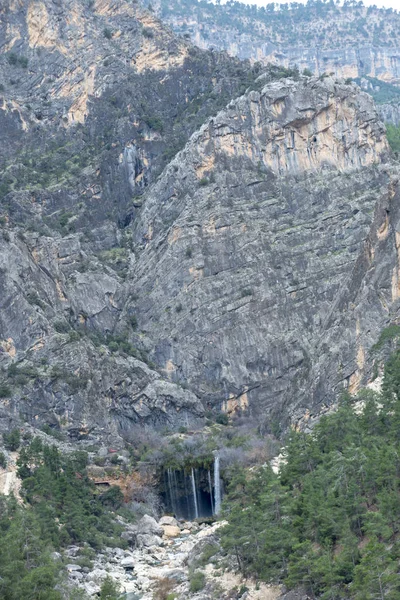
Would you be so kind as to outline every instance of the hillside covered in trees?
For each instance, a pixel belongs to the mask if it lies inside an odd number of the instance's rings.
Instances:
[[[323,417],[310,435],[293,431],[284,452],[285,460],[278,475],[265,466],[251,472],[239,471],[232,480],[225,511],[229,524],[222,532],[223,547],[235,556],[239,568],[243,573],[269,581],[282,581],[290,588],[300,586],[313,598],[336,600],[347,598],[362,600],[397,600],[400,596],[400,501],[400,351],[396,351],[386,365],[381,394],[365,389],[355,398],[344,396],[336,413]]]

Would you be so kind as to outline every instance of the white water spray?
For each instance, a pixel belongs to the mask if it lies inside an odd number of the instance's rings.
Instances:
[[[215,455],[214,466],[214,505],[215,503],[214,510],[214,514],[217,515],[219,514],[221,507],[221,496],[220,473],[220,459],[218,455]]]
[[[197,498],[196,485],[193,467],[191,470],[191,476],[192,490],[194,502],[194,506],[195,518],[199,517],[198,505]]]
[[[208,470],[208,479],[210,498],[212,515],[214,515],[215,514],[214,509],[213,492],[211,476],[210,470]]]

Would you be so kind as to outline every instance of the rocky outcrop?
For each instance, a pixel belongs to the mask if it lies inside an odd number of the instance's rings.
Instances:
[[[270,3],[265,7],[236,4],[201,3],[195,0],[189,2],[156,0],[151,2],[161,17],[176,31],[190,36],[195,44],[204,49],[212,48],[225,51],[231,55],[265,64],[271,63],[288,67],[298,66],[300,70],[307,69],[319,76],[326,72],[345,78],[357,78],[368,76],[396,85],[400,85],[400,39],[398,34],[400,18],[399,13],[391,9],[334,3],[308,2],[306,8],[300,3],[288,3],[281,9],[278,4]]]
[[[332,77],[283,79],[281,70],[270,68],[255,81],[256,70],[225,56],[195,49],[163,27],[151,13],[125,0],[99,0],[90,7],[72,0],[61,4],[45,0],[21,5],[11,1],[1,13],[5,43],[1,48],[0,75],[6,83],[16,70],[15,84],[2,90],[1,198],[0,277],[2,308],[0,318],[1,426],[4,430],[19,419],[67,431],[72,438],[103,438],[111,441],[139,426],[174,430],[202,426],[206,409],[255,412],[266,425],[304,416],[307,408],[331,402],[340,387],[356,388],[369,371],[368,351],[388,317],[375,297],[364,319],[354,320],[338,310],[360,292],[354,288],[347,296],[347,284],[361,285],[367,273],[354,275],[368,236],[389,197],[395,197],[394,172],[383,164],[389,154],[385,134],[369,95]],[[69,118],[83,85],[87,93],[80,123]],[[78,87],[63,89],[65,80]],[[94,55],[101,57],[90,71]]]
[[[2,305],[0,324],[1,427],[6,428],[20,417],[39,426],[45,422],[69,432],[73,438],[118,436],[137,424],[162,428],[175,428],[201,425],[204,409],[196,394],[167,380],[148,359],[151,342],[136,329],[136,301],[126,285],[136,260],[128,226],[143,202],[140,196],[156,175],[201,124],[254,79],[255,71],[228,57],[193,49],[188,42],[179,39],[139,4],[118,0],[99,0],[94,2],[34,0],[26,3],[7,2],[0,7],[0,196],[2,200],[0,250]]]
[[[131,289],[139,296],[138,317],[141,329],[156,343],[152,358],[172,380],[186,382],[208,403],[230,413],[243,409],[261,415],[284,412],[289,415],[300,396],[312,405],[333,400],[329,393],[316,393],[312,401],[307,391],[330,371],[345,385],[351,375],[350,365],[337,376],[341,356],[327,350],[324,370],[312,371],[312,364],[321,356],[320,335],[357,260],[373,220],[376,203],[387,196],[392,185],[389,175],[377,166],[388,151],[383,129],[369,96],[331,79],[304,79],[298,82],[287,80],[265,86],[260,93],[252,92],[234,102],[197,132],[149,193],[133,230],[137,245],[142,244]],[[351,348],[356,336],[355,329],[340,332]]]
[[[216,523],[212,525],[185,523],[190,526],[190,531],[177,527],[179,532],[172,540],[165,535],[164,539],[156,538],[151,546],[138,547],[133,549],[105,548],[98,552],[90,569],[72,561],[80,561],[80,553],[83,549],[76,546],[68,548],[66,552],[69,563],[67,567],[69,582],[85,591],[89,598],[97,598],[102,582],[108,575],[119,585],[122,593],[128,600],[152,600],[156,594],[167,591],[174,595],[179,600],[199,599],[199,592],[204,600],[210,600],[217,597],[221,600],[228,600],[235,596],[240,586],[246,586],[246,600],[278,600],[282,596],[280,587],[244,579],[233,570],[227,570],[227,560],[222,555],[218,539],[218,528],[225,523]],[[214,554],[205,570],[205,585],[203,591],[191,592],[189,579],[194,568],[204,569],[203,554],[210,550],[210,546],[214,549]],[[58,561],[62,556],[56,552]]]
[[[259,92],[252,92],[230,104],[226,110],[210,121],[192,139],[188,152],[194,162],[196,174],[199,179],[215,170],[214,166],[219,157],[224,155],[230,158],[250,161],[279,175],[315,171],[329,166],[339,170],[369,166],[379,161],[388,148],[382,127],[378,120],[370,99],[364,94],[359,94],[357,88],[336,85],[333,79],[322,82],[316,79],[300,83],[292,81],[272,83]]]

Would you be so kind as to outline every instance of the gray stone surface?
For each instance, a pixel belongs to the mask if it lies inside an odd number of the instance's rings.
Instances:
[[[141,244],[132,285],[138,297],[138,318],[141,328],[156,343],[152,357],[175,382],[185,382],[209,405],[231,413],[245,408],[265,419],[267,428],[290,415],[296,421],[323,403],[330,403],[340,388],[351,386],[357,367],[357,319],[340,328],[329,319],[342,317],[334,311],[362,257],[370,228],[376,226],[376,207],[385,202],[396,182],[386,168],[377,166],[388,153],[383,129],[370,97],[351,85],[344,85],[329,77],[321,81],[314,79],[286,80],[266,85],[261,93],[253,92],[238,99],[194,135],[147,196],[140,215],[133,227],[137,244]],[[368,350],[377,338],[387,316],[378,302],[373,309],[373,323],[368,325]],[[324,342],[332,335],[332,345],[324,350]]]
[[[370,97],[334,78],[280,79],[277,70],[269,69],[255,82],[255,70],[228,57],[191,48],[140,6],[120,0],[106,0],[91,10],[70,0],[60,4],[47,1],[17,8],[7,0],[0,13],[5,42],[28,59],[29,68],[6,89],[0,111],[0,177],[4,182],[0,244],[0,376],[10,395],[0,400],[0,429],[5,430],[22,420],[63,430],[73,440],[101,441],[106,447],[121,447],[136,427],[170,430],[202,427],[206,408],[232,413],[244,410],[258,416],[262,427],[269,429],[307,418],[332,402],[344,386],[354,391],[369,376],[372,360],[369,354],[383,327],[397,316],[397,166],[391,165],[384,130]],[[0,75],[6,81],[13,77],[11,63],[2,57]],[[103,33],[106,25],[121,33],[110,41]],[[144,40],[143,27],[153,30],[153,36]],[[110,60],[110,48],[118,48],[119,56]],[[66,55],[78,65],[72,73]]]

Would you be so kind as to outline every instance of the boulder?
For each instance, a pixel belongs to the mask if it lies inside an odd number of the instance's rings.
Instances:
[[[71,572],[76,571],[81,571],[81,566],[77,564],[67,564],[66,567],[67,570]]]
[[[188,579],[187,572],[186,574],[184,570],[179,569],[175,569],[166,573],[166,577],[175,581],[178,583],[182,583]]]
[[[163,529],[157,522],[154,518],[148,515],[144,515],[137,524],[137,530],[138,534],[151,534],[157,536],[163,536]]]
[[[127,556],[120,561],[120,564],[123,568],[128,569],[133,569],[135,565],[134,558],[131,556]]]
[[[178,537],[181,533],[179,526],[171,525],[165,525],[163,526],[164,536],[169,538],[174,537]]]
[[[90,581],[88,581],[84,583],[84,588],[86,592],[89,596],[93,596],[97,595],[100,591],[100,586]]]
[[[73,571],[69,573],[69,577],[76,580],[81,580],[84,578],[83,574],[79,571]]]
[[[80,549],[78,546],[71,546],[66,549],[65,554],[69,557],[74,557],[79,553]]]
[[[121,537],[123,539],[127,541],[131,544],[135,543],[137,534],[139,529],[135,526],[130,525],[122,532]]]
[[[151,534],[138,534],[136,538],[136,544],[138,548],[142,548],[145,547],[149,548],[152,547],[159,546],[162,544],[162,540],[159,536]]]
[[[100,569],[96,568],[90,574],[89,572],[88,579],[91,581],[96,582],[101,581],[107,577],[108,573],[104,569]]]
[[[163,525],[172,526],[178,526],[178,522],[177,521],[174,517],[170,516],[163,516],[158,522],[160,526],[165,526]]]
[[[199,540],[193,547],[188,554],[185,563],[189,568],[197,566],[196,564],[204,550],[207,546],[211,545],[215,546],[217,551],[219,551],[220,547],[218,538],[215,535],[211,534]]]

